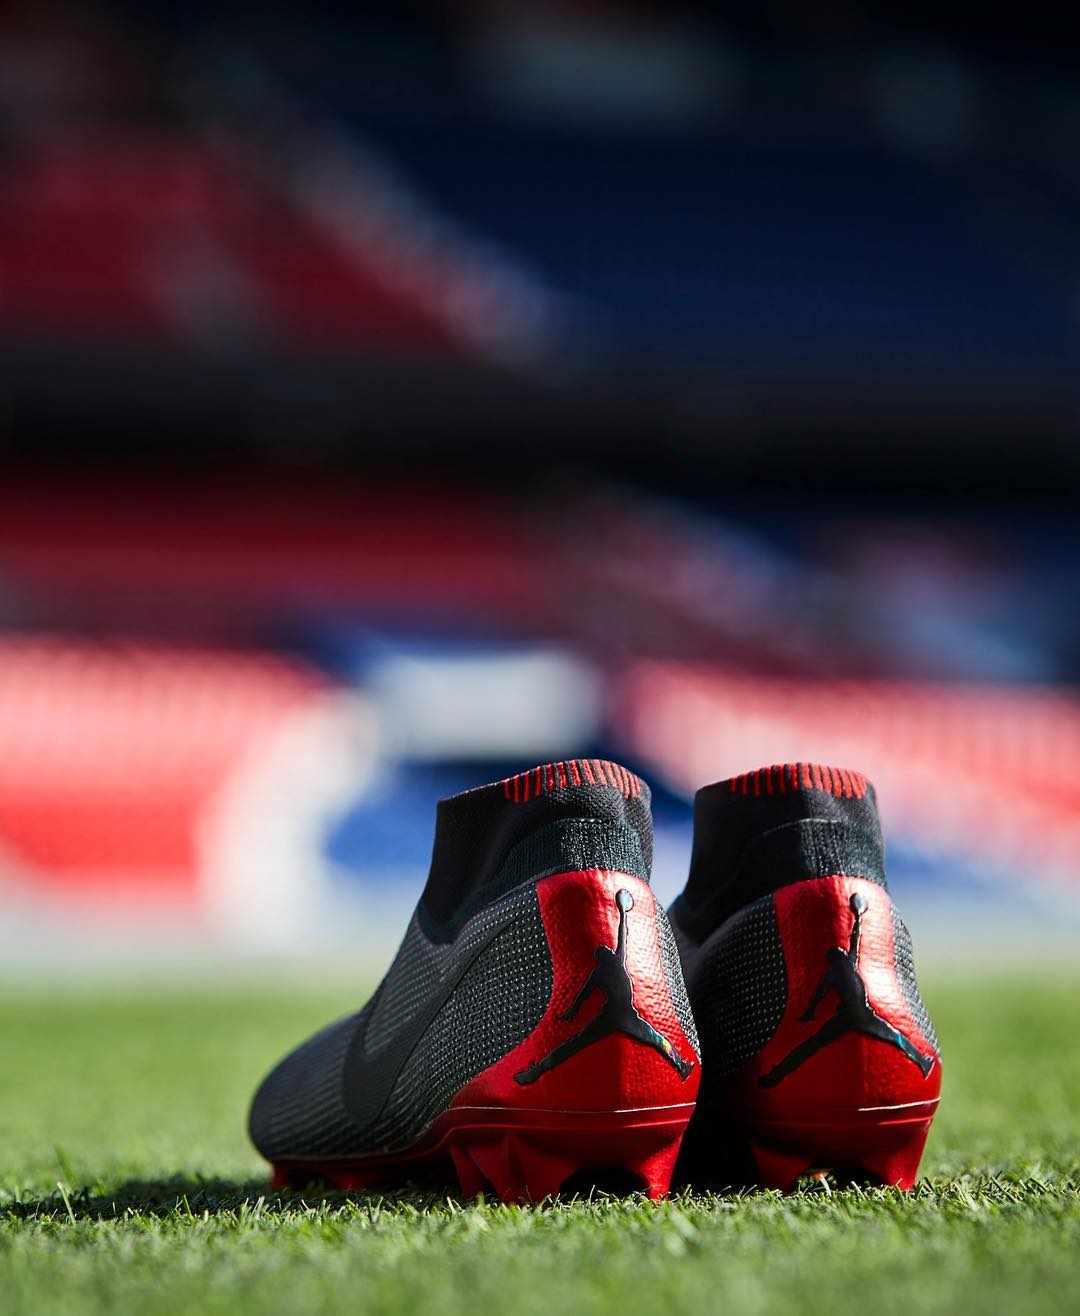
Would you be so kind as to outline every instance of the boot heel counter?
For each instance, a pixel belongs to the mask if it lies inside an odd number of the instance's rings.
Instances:
[[[553,983],[548,1009],[528,1037],[510,1053],[467,1085],[453,1105],[484,1105],[509,1108],[587,1111],[628,1111],[670,1106],[692,1108],[699,1082],[699,1058],[688,1003],[670,932],[664,933],[660,913],[648,883],[630,874],[595,869],[557,874],[537,881],[536,890],[551,956]]]
[[[772,894],[777,932],[783,956],[785,996],[783,1013],[771,1037],[747,1067],[739,1095],[766,1118],[780,1117],[786,1109],[865,1110],[936,1101],[940,1090],[940,1059],[933,1029],[915,983],[909,938],[883,886],[866,879],[836,876],[795,883]]]
[[[915,984],[909,939],[882,884],[865,879],[837,876],[811,879],[787,885],[741,909],[705,944],[692,973],[691,997],[708,1059],[704,1087],[683,1157],[715,1184],[738,1183],[790,1189],[805,1172],[828,1169],[910,1189],[940,1094],[941,1073],[936,1038]]]

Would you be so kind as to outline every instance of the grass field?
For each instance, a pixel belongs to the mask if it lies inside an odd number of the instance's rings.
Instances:
[[[282,1050],[349,1004],[344,999],[198,992],[155,999],[15,996],[0,1008],[0,1312],[9,1313],[319,1312],[563,1314],[790,1310],[809,1313],[962,1311],[1075,1312],[1080,1309],[1080,976],[1027,978],[1011,975],[930,981],[927,992],[945,1051],[945,1097],[924,1161],[925,1180],[912,1196],[892,1190],[836,1191],[821,1183],[797,1195],[684,1196],[661,1204],[605,1198],[525,1209],[462,1203],[443,1194],[307,1198],[271,1193],[242,1126],[253,1083]]]

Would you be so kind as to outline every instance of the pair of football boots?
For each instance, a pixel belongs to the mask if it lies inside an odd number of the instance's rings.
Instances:
[[[715,1187],[752,1184],[787,1189],[811,1170],[910,1188],[941,1091],[938,1043],[915,981],[909,934],[889,900],[874,790],[859,773],[802,763],[769,767],[703,788],[695,799],[693,856],[687,886],[666,915],[650,889],[652,834],[649,788],[639,777],[609,760],[576,759],[546,765],[439,802],[430,875],[396,958],[365,1008],[323,1030],[284,1059],[259,1087],[250,1115],[250,1135],[282,1188],[320,1180],[348,1190],[456,1175],[465,1196],[491,1191],[504,1201],[536,1200],[591,1183],[663,1195],[675,1181]]]

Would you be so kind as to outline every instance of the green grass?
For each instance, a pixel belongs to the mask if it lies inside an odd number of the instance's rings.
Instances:
[[[470,1204],[435,1195],[306,1198],[271,1193],[242,1128],[249,1091],[273,1058],[348,1002],[202,992],[153,1000],[15,997],[0,1007],[0,1313],[199,1312],[512,1313],[516,1316],[793,1310],[834,1314],[942,1311],[1075,1312],[1080,1281],[1080,1043],[1080,979],[1011,977],[931,982],[928,994],[945,1049],[945,1094],[916,1193],[812,1187],[796,1195],[685,1196],[663,1203],[601,1198],[526,1209]]]

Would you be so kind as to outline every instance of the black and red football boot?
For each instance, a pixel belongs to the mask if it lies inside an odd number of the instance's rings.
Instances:
[[[648,788],[637,776],[606,760],[578,759],[550,764],[439,802],[429,879],[397,955],[369,1004],[297,1048],[268,1075],[256,1094],[250,1116],[250,1135],[283,1187],[321,1178],[340,1188],[365,1188],[389,1180],[457,1177],[466,1196],[491,1189],[503,1200],[540,1200],[570,1181],[619,1182],[656,1196],[666,1192],[700,1081],[697,1041],[672,932],[649,887],[653,837]]]
[[[859,773],[802,763],[769,767],[705,787],[695,797],[693,854],[687,887],[670,909],[704,1058],[701,1093],[679,1165],[679,1179],[717,1184],[746,1183],[789,1189],[807,1171],[830,1170],[843,1177],[911,1188],[940,1096],[941,1070],[937,1038],[916,984],[910,937],[889,896],[874,788]]]

